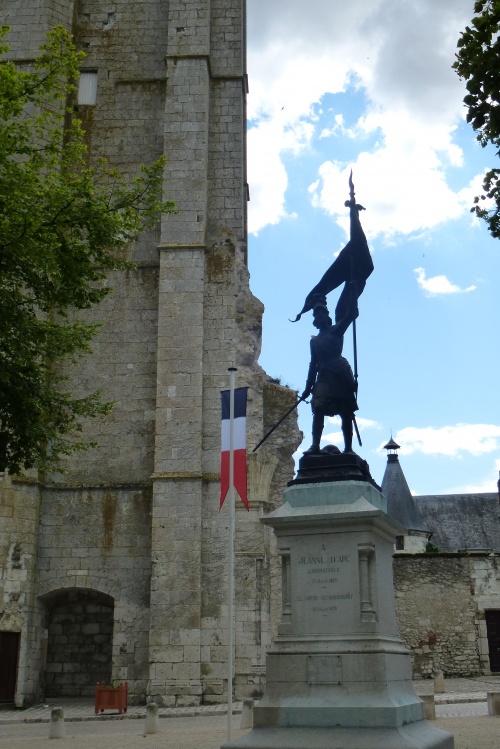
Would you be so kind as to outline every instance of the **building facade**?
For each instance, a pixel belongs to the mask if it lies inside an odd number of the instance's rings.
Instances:
[[[49,696],[91,695],[96,681],[127,680],[132,701],[150,698],[163,705],[188,705],[227,699],[227,513],[219,508],[220,390],[228,387],[228,367],[236,366],[238,386],[248,386],[248,443],[251,448],[296,396],[273,382],[258,365],[263,305],[249,292],[247,245],[245,0],[116,0],[105,6],[95,0],[0,0],[1,19],[10,26],[10,55],[21,67],[32,63],[48,30],[59,23],[67,27],[86,54],[75,113],[82,120],[91,159],[103,155],[124,173],[134,175],[141,165],[166,155],[165,197],[176,202],[177,214],[166,216],[157,229],[143,234],[129,250],[136,270],[112,273],[108,281],[115,291],[91,314],[104,325],[93,346],[95,352],[71,372],[73,392],[87,393],[100,387],[105,399],[116,402],[112,415],[85,424],[85,436],[100,446],[67,460],[66,474],[2,476],[0,494],[0,645],[3,662],[11,664],[0,695],[21,705]],[[234,684],[237,698],[261,692],[265,650],[272,634],[271,603],[279,588],[273,564],[273,540],[258,520],[264,509],[273,508],[293,470],[292,454],[301,439],[293,419],[249,459],[250,511],[237,510]]]
[[[388,512],[406,528],[406,534],[399,538],[393,562],[396,610],[401,636],[411,650],[414,676],[418,678],[432,678],[437,670],[449,676],[476,676],[500,672],[500,550],[499,493],[450,495],[412,496],[397,455],[398,446],[392,439],[388,446],[388,461],[382,483],[382,489],[388,501]],[[425,553],[429,538],[431,553]]]

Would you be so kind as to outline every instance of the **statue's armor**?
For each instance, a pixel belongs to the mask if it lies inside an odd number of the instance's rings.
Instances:
[[[308,384],[314,383],[313,388],[312,408],[313,412],[320,411],[326,415],[331,416],[355,412],[358,408],[356,400],[356,386],[352,370],[347,360],[342,356],[343,342],[343,335],[333,326],[311,338],[311,362],[308,377]]]

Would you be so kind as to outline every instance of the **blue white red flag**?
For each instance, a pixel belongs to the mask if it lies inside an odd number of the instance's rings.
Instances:
[[[234,389],[234,472],[234,487],[248,511],[246,452],[246,421],[247,387]],[[221,433],[221,484],[220,507],[221,509],[229,489],[230,477],[230,390],[221,391],[222,410]]]

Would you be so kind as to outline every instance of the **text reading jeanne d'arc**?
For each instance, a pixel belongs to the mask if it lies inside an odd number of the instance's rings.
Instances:
[[[339,568],[325,567],[316,567],[316,565],[327,565],[349,563],[350,561],[350,555],[321,555],[317,556],[303,556],[298,559],[298,565],[312,566],[313,568],[308,570],[309,573],[316,573],[339,572]]]

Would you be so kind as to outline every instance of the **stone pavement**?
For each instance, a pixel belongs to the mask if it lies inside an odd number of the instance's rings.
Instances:
[[[145,719],[146,713],[145,705],[129,706],[126,713],[120,714],[116,711],[109,711],[95,715],[94,700],[90,698],[72,699],[48,698],[47,703],[22,709],[17,709],[10,705],[0,705],[0,726],[7,724],[20,723],[46,723],[50,721],[51,707],[63,707],[65,722],[75,722],[90,721],[94,722],[113,721],[122,721],[130,719]],[[188,718],[198,716],[209,717],[226,716],[228,707],[224,704],[219,705],[207,705],[194,707],[172,708],[159,708],[159,718]],[[242,703],[233,703],[233,713],[241,713]]]
[[[65,738],[48,741],[48,723],[0,724],[0,749],[71,749],[218,749],[227,739],[227,723],[226,716],[214,716],[207,717],[201,716],[187,718],[168,719],[160,721],[160,732],[156,734],[144,735],[144,720],[115,720],[73,721],[65,724]],[[239,715],[233,719],[232,737],[237,738],[247,732],[239,729]]]
[[[51,707],[62,706],[64,710],[66,736],[55,745],[59,749],[218,749],[227,739],[227,718],[225,705],[215,705],[186,708],[160,708],[160,733],[144,736],[145,720],[145,706],[131,706],[123,716],[111,712],[96,716],[92,700],[72,700],[50,699],[46,706],[40,705],[17,711],[13,706],[0,705],[0,749],[47,749],[48,729]],[[500,675],[493,677],[478,677],[474,679],[445,679],[446,693],[435,695],[437,725],[455,733],[455,749],[499,749],[500,718],[487,716],[486,691],[500,691]],[[247,731],[239,729],[240,721],[241,703],[235,703],[232,724],[232,738],[242,736]],[[433,680],[414,681],[415,692],[421,695],[433,693]]]
[[[0,724],[0,749],[47,749],[54,746],[58,749],[218,749],[227,741],[227,721],[224,715],[199,716],[160,720],[159,734],[144,735],[144,722],[140,720],[83,720],[70,722],[65,725],[66,735],[54,744],[48,740],[48,724],[44,722]],[[434,722],[439,727],[451,731],[455,737],[455,749],[498,749],[499,741],[500,718],[484,715],[476,716],[442,718]],[[239,729],[239,716],[233,716],[232,738],[243,736],[246,731]],[[447,707],[455,707],[465,712],[469,707],[477,708],[483,706],[486,711],[485,703],[458,703]]]
[[[63,707],[66,722],[125,720],[130,719],[145,719],[145,705],[129,706],[127,713],[120,716],[115,712],[108,712],[95,716],[93,699],[69,699],[49,698],[46,705],[37,705],[24,709],[17,709],[10,705],[0,705],[0,726],[13,723],[31,723],[50,722],[50,708],[56,706]],[[487,691],[500,691],[500,674],[493,676],[483,676],[472,678],[455,678],[445,679],[446,693],[435,695],[436,712],[438,716],[472,714],[487,714],[486,705],[481,713],[482,708],[473,709],[469,707],[467,713],[461,712],[457,706],[461,703],[486,703],[486,695]],[[209,717],[226,716],[226,704],[176,708],[159,708],[160,718],[188,718],[198,716]],[[434,683],[431,679],[414,681],[414,687],[417,695],[428,695],[434,693]],[[233,703],[233,713],[241,713],[242,703]]]

